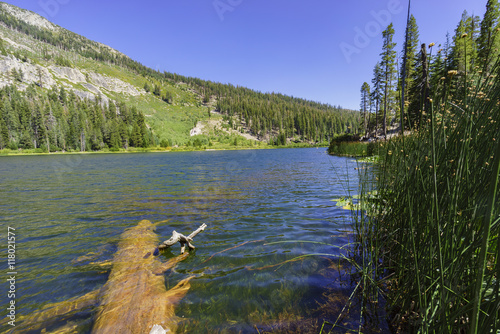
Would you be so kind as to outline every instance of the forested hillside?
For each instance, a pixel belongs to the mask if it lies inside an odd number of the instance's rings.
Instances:
[[[148,147],[155,143],[152,134],[146,127],[144,115],[134,107],[130,108],[122,102],[117,106],[111,101],[104,105],[100,99],[91,100],[78,98],[71,90],[68,94],[64,89],[48,91],[46,96],[38,87],[31,86],[24,92],[20,92],[10,85],[0,90],[0,144],[0,148],[8,147],[13,150],[20,148],[31,149],[39,149],[43,152],[50,152],[66,150],[100,150],[106,147],[114,150],[131,146],[138,147]]]
[[[263,93],[229,84],[223,84],[151,69],[109,47],[85,38],[53,24],[36,14],[4,3],[0,3],[0,63],[0,87],[4,87],[1,93],[3,103],[0,107],[2,132],[0,148],[32,148],[46,151],[63,150],[92,150],[158,146],[185,145],[194,142],[208,144],[222,139],[202,133],[191,139],[190,130],[199,123],[214,117],[220,118],[225,142],[236,133],[251,135],[257,140],[272,144],[286,145],[292,142],[315,143],[326,143],[335,135],[358,130],[359,112],[274,93]]]

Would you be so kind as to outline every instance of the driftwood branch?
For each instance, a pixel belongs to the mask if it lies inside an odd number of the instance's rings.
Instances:
[[[164,249],[168,248],[172,246],[178,242],[181,244],[181,253],[182,255],[185,251],[185,245],[187,244],[190,250],[196,249],[195,248],[195,247],[192,243],[194,237],[205,229],[207,226],[206,224],[202,224],[199,228],[186,237],[182,234],[179,233],[174,230],[172,233],[172,237],[169,239],[165,241],[159,246],[158,245],[158,249]]]

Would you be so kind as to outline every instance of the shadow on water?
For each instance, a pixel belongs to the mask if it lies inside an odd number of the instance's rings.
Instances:
[[[178,333],[250,333],[265,332],[318,333],[324,320],[335,322],[353,289],[353,283],[345,273],[350,271],[338,247],[348,243],[351,228],[349,214],[339,208],[332,199],[356,193],[357,181],[355,161],[345,158],[329,157],[323,150],[309,149],[118,155],[52,156],[29,156],[0,158],[0,180],[4,189],[0,194],[0,217],[5,225],[16,228],[17,312],[20,316],[31,314],[45,305],[84,295],[103,286],[108,279],[109,271],[91,263],[109,260],[116,251],[120,235],[144,218],[156,222],[171,219],[169,223],[160,224],[155,232],[163,238],[168,238],[174,229],[186,234],[205,222],[209,228],[195,240],[196,250],[173,270],[165,274],[165,286],[169,289],[188,276],[195,275],[189,291],[179,304],[175,314],[186,320],[179,324]],[[79,333],[88,333],[92,327],[92,312],[84,311],[62,321],[78,329]],[[350,318],[345,318],[339,323],[345,328],[358,329],[359,316],[352,305]],[[331,256],[314,256],[293,260],[297,257],[312,253],[331,254]],[[178,254],[179,248],[160,255],[166,258]],[[0,303],[5,306],[9,301],[6,295],[0,294]],[[314,241],[319,244],[300,242],[274,243],[293,240]],[[0,315],[4,319],[7,311],[1,310]]]

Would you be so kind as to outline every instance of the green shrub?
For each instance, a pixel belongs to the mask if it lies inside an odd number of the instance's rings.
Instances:
[[[171,146],[169,142],[170,141],[166,139],[162,139],[164,140],[161,140],[160,145],[160,147],[165,148],[169,147]]]

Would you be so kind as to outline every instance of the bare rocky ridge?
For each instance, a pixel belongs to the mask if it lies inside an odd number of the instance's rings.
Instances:
[[[121,93],[133,96],[138,96],[144,92],[131,85],[116,78],[109,77],[101,74],[73,68],[52,65],[48,67],[45,67],[28,62],[24,62],[11,55],[7,56],[0,56],[0,88],[17,82],[19,89],[24,90],[29,84],[33,84],[41,85],[45,88],[62,87],[75,91],[75,94],[83,98],[95,99],[96,96],[101,95],[106,102],[105,92]],[[68,81],[74,84],[80,84],[87,90],[76,89],[64,81]],[[13,70],[21,73],[22,77],[20,81],[14,77]]]
[[[34,52],[30,47],[20,44],[17,43],[6,37],[3,37],[3,40],[8,43],[12,45],[14,48],[19,49],[23,49],[33,53]]]
[[[143,89],[136,87],[119,79],[98,73],[81,69],[52,65],[39,65],[28,59],[21,60],[11,54],[6,56],[0,54],[0,87],[15,84],[20,90],[24,90],[31,84],[36,84],[45,88],[58,88],[63,87],[74,92],[79,98],[94,99],[100,95],[105,103],[109,100],[105,93],[116,93],[137,96],[145,93]],[[6,3],[0,3],[0,9],[22,21],[39,28],[54,31],[65,30],[52,23],[43,17],[33,12],[16,7]],[[4,46],[16,50],[35,54],[41,52],[42,47],[33,40],[18,39],[17,33],[12,34],[8,30],[0,29],[0,38],[4,41]],[[116,54],[120,53],[106,45],[95,43],[97,48],[106,48]],[[14,71],[18,73],[16,77]]]
[[[2,8],[10,14],[14,16],[18,19],[23,21],[31,25],[50,30],[54,31],[60,28],[43,17],[33,12],[26,10],[24,10],[6,3],[1,3]]]
[[[22,76],[21,89],[26,88],[27,84],[36,83],[40,82],[39,72],[41,73],[42,79],[42,84],[51,87],[57,84],[53,77],[46,68],[26,62],[22,62],[11,55],[7,56],[0,56],[0,87],[14,84],[16,80],[13,75],[13,71],[21,72]]]

